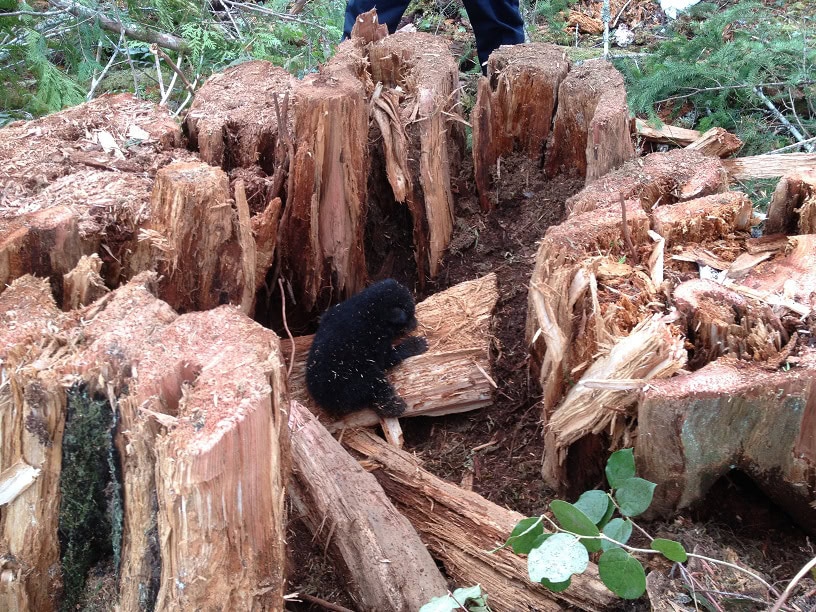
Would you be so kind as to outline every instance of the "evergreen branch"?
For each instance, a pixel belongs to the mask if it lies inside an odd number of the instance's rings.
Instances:
[[[223,0],[223,5],[231,7],[235,7],[239,9],[274,17],[283,21],[293,22],[308,26],[317,28],[327,33],[331,32],[328,28],[316,22],[298,17],[290,14],[276,12],[266,8],[252,4],[242,2],[238,2],[230,0]]]
[[[761,87],[754,87],[754,92],[763,102],[775,118],[781,122],[801,145],[806,139],[801,133],[776,107],[765,95],[762,91]],[[804,144],[804,147],[807,152],[812,153],[814,149],[813,145],[809,144]]]
[[[685,94],[681,94],[658,100],[655,102],[658,104],[674,100],[688,98],[706,92],[730,90],[734,89],[770,87],[789,85],[787,82],[769,82],[765,83],[753,84],[746,83],[713,87],[701,88],[695,88],[692,92]],[[816,81],[812,80],[803,80],[796,85],[808,85],[812,84]]]
[[[179,52],[187,52],[189,48],[188,41],[168,33],[152,31],[140,25],[132,24],[127,24],[109,17],[98,11],[91,9],[69,0],[49,0],[49,4],[55,7],[66,11],[77,17],[87,19],[95,19],[102,29],[119,34],[123,34],[129,38],[153,44]]]

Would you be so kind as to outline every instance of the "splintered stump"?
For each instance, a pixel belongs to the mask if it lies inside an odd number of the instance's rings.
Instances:
[[[806,234],[816,233],[816,169],[784,176],[778,183],[773,195],[768,211],[768,215],[765,225],[766,234],[782,233],[791,234],[797,233]]]
[[[409,359],[389,372],[389,379],[408,407],[403,416],[435,416],[473,410],[490,404],[495,383],[490,376],[490,322],[498,297],[497,279],[494,273],[479,279],[462,283],[436,294],[417,304],[416,311],[418,326],[416,333],[425,337],[430,347],[426,353]],[[316,413],[329,430],[333,431],[344,428],[376,425],[381,421],[373,410],[365,410],[353,413],[339,420],[334,420],[317,406],[308,394],[305,384],[305,364],[313,336],[295,338],[295,359],[289,382],[291,397]]]
[[[492,53],[487,65],[487,77],[479,78],[476,104],[472,112],[474,172],[482,210],[490,210],[494,205],[491,195],[491,172],[499,159],[517,151],[537,164],[542,158],[544,147],[549,136],[555,111],[559,86],[567,75],[570,65],[561,48],[543,42],[501,47]]]
[[[398,509],[411,522],[435,557],[441,560],[449,577],[458,585],[480,584],[489,597],[491,607],[497,610],[533,609],[547,611],[562,610],[564,605],[592,611],[619,609],[619,601],[600,581],[596,565],[591,563],[586,572],[572,577],[572,584],[566,591],[555,593],[527,579],[526,559],[505,548],[489,552],[500,547],[523,516],[492,503],[475,493],[460,488],[437,477],[423,469],[415,457],[391,446],[366,430],[345,431],[341,443],[361,456]]]
[[[447,585],[426,548],[411,525],[393,506],[374,477],[363,469],[343,448],[308,410],[297,402],[292,402],[290,418],[294,478],[290,482],[289,494],[296,510],[316,539],[325,542],[325,546],[338,561],[358,610],[376,612],[389,609],[398,612],[413,612],[432,599],[447,592]]]
[[[122,480],[111,479],[100,513],[108,517],[106,507],[121,508],[121,541],[112,531],[110,544],[122,547],[118,601],[122,609],[283,609],[284,483],[288,468],[288,397],[277,337],[229,306],[181,316],[155,297],[156,276],[146,273],[75,314],[55,315],[42,282],[24,276],[0,296],[9,324],[0,333],[4,374],[10,382],[2,390],[0,418],[0,472],[39,470],[32,484],[4,505],[0,528],[0,549],[4,551],[0,597],[15,604],[8,609],[51,610],[61,605],[55,598],[60,582],[81,587],[87,567],[75,566],[65,575],[57,535],[76,520],[77,492],[60,479],[63,429],[75,441],[78,432],[70,433],[77,394],[102,403],[120,419],[112,440],[110,422],[98,433],[110,441],[98,449],[104,459],[118,454]],[[30,324],[18,325],[14,313],[23,306],[32,312]]]

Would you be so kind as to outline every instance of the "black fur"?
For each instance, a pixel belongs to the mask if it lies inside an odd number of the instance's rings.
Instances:
[[[327,311],[322,317],[307,360],[306,381],[309,392],[321,407],[337,417],[371,406],[381,417],[399,416],[406,408],[405,402],[395,393],[384,372],[409,357],[421,354],[427,350],[427,343],[423,337],[409,337],[394,347],[395,340],[416,328],[415,307],[413,299],[409,291],[393,279],[387,279],[376,283]]]

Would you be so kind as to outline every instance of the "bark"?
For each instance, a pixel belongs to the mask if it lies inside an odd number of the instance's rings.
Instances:
[[[358,604],[358,609],[373,611],[388,610],[413,612],[435,597],[447,593],[447,584],[412,526],[393,506],[374,477],[357,463],[306,408],[292,401],[290,420],[294,474],[289,493],[298,512],[315,538],[324,541],[324,545],[340,563],[352,596]]]
[[[552,143],[546,151],[545,170],[548,177],[564,172],[576,172],[580,176],[585,176],[587,185],[635,156],[634,147],[630,137],[629,114],[622,75],[608,62],[601,60],[591,60],[571,70],[558,89],[558,106],[553,129]]]
[[[792,234],[796,233],[807,234],[816,233],[816,171],[811,170],[783,176],[774,191],[768,211],[768,215],[765,225],[765,232],[769,234],[781,232]]]
[[[474,172],[482,209],[488,211],[495,205],[491,192],[491,171],[499,159],[517,150],[534,162],[540,162],[551,128],[559,86],[566,77],[570,66],[561,49],[553,45],[538,43],[501,47],[492,53],[487,65],[488,76],[480,78],[476,103],[472,113]]]
[[[789,174],[811,170],[816,162],[816,153],[791,153],[787,154],[781,154],[753,156],[723,160],[723,164],[729,176],[732,181],[742,181],[760,178],[777,178]]]
[[[416,305],[416,316],[419,323],[417,332],[428,340],[429,349],[426,353],[409,359],[389,372],[389,379],[408,406],[403,416],[435,416],[473,410],[490,404],[495,383],[492,378],[489,354],[491,317],[498,298],[497,280],[493,273],[479,279],[462,283],[432,296]],[[351,427],[376,425],[380,420],[372,410],[362,410],[335,421],[316,406],[305,387],[305,364],[312,336],[296,338],[295,360],[289,380],[289,387],[292,399],[301,403],[317,415],[330,431]]]
[[[488,552],[503,543],[523,516],[492,503],[472,491],[467,491],[440,479],[423,469],[415,456],[392,447],[366,430],[353,430],[344,433],[342,441],[345,446],[361,455],[369,463],[376,467],[374,474],[388,495],[419,532],[433,554],[444,563],[447,574],[459,585],[480,584],[488,596],[491,607],[497,610],[533,609],[540,610],[561,610],[566,605],[585,610],[614,610],[620,602],[600,581],[595,564],[591,564],[584,574],[573,576],[571,586],[563,593],[554,593],[528,580],[525,559],[504,548],[493,553]]]

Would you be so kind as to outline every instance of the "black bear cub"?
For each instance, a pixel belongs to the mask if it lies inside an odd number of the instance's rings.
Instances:
[[[416,328],[415,305],[410,292],[395,280],[387,279],[376,283],[327,311],[322,317],[308,356],[306,371],[307,388],[316,402],[333,416],[338,417],[370,406],[382,417],[400,416],[406,408],[405,402],[397,394],[386,378],[385,371],[409,357],[421,354],[427,350],[427,342],[422,337],[409,337],[395,346],[395,340]]]

